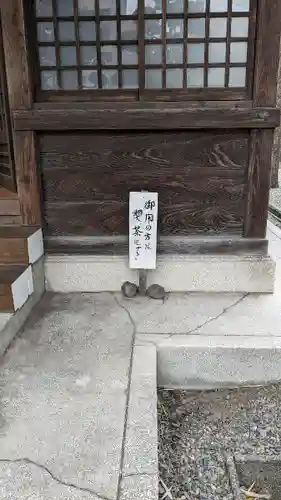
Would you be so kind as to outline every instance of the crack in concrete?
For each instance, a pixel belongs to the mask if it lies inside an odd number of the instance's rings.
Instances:
[[[122,478],[125,479],[129,477],[136,477],[145,476],[152,477],[156,476],[157,473],[155,472],[138,472],[136,473],[132,473],[124,474],[123,473]]]
[[[126,399],[124,426],[122,443],[120,465],[119,478],[118,482],[116,499],[118,500],[121,496],[122,488],[122,479],[124,463],[125,451],[126,444],[127,428],[129,407],[129,403],[131,388],[132,369],[135,343],[136,336],[137,332],[137,328],[134,320],[130,312],[124,305],[120,303],[116,295],[112,294],[117,305],[126,312],[130,322],[132,326],[132,333],[131,354],[129,366],[128,379]]]
[[[90,488],[85,487],[81,487],[73,483],[65,481],[54,475],[50,469],[44,465],[27,458],[10,459],[6,459],[0,458],[0,463],[13,464],[25,464],[32,465],[42,470],[48,474],[52,479],[52,480],[61,485],[75,489],[77,491],[85,492],[101,500],[111,500],[110,498],[98,493]]]
[[[212,322],[217,320],[221,317],[231,309],[236,306],[244,300],[249,294],[250,293],[246,293],[236,301],[223,309],[219,314],[215,316],[210,318],[201,324],[190,330],[184,333],[178,334],[170,334],[168,338],[171,338],[175,336],[182,335],[189,335],[194,333],[201,329],[203,327]]]

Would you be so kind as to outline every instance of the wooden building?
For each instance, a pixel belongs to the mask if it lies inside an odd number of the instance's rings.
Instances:
[[[76,273],[76,289],[89,289],[80,275],[94,272],[96,262],[100,273],[107,269],[96,289],[117,289],[126,278],[126,265],[128,222],[128,197],[130,191],[150,190],[159,192],[159,240],[160,268],[165,270],[158,280],[171,289],[213,289],[252,290],[259,279],[256,291],[271,291],[273,267],[267,253],[266,227],[274,130],[279,124],[279,112],[276,106],[276,85],[281,17],[281,2],[277,0],[2,0],[0,52],[1,79],[0,180],[0,225],[43,226],[49,281],[55,273],[61,272],[63,282],[70,278],[62,273]],[[215,270],[220,262],[223,275],[228,272],[234,282],[241,269],[244,278],[237,284],[216,286]],[[110,283],[113,266],[121,266],[114,285]],[[176,270],[168,267],[178,257],[182,259]],[[198,272],[208,276],[206,287],[202,277],[195,283]],[[184,283],[177,285],[176,276],[184,276]],[[263,273],[269,272],[271,285]],[[169,285],[169,272],[175,277]],[[251,269],[244,267],[245,262],[252,265]]]

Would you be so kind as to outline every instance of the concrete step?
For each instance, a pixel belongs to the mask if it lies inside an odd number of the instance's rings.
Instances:
[[[0,264],[18,264],[27,266],[37,261],[43,254],[43,243],[42,230],[37,227],[26,227],[13,225],[13,226],[0,227]]]
[[[25,303],[33,291],[33,280],[30,266],[6,266],[0,265],[0,311],[9,312],[13,312],[21,308]]]

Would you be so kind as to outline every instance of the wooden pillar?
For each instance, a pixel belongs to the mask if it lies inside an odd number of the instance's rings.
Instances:
[[[271,182],[271,187],[278,187],[278,176],[281,159],[281,127],[278,127],[275,132],[273,151],[272,163]],[[279,68],[277,84],[277,105],[281,113],[281,43],[280,45],[280,49]]]
[[[253,101],[253,107],[275,107],[276,103],[277,79],[279,55],[280,32],[281,4],[280,0],[260,0],[258,12],[258,26],[257,33],[255,67]],[[257,237],[264,238],[266,234],[266,227],[268,212],[268,207],[270,184],[272,152],[274,135],[274,129],[259,129],[251,132],[251,142],[249,164],[248,191],[246,207],[244,237]]]
[[[24,10],[24,0],[5,0],[1,6],[1,17],[7,78],[9,101],[11,111],[18,110],[27,110],[32,108],[33,101],[32,90],[32,84],[29,71],[27,42],[26,37]],[[40,198],[40,193],[37,172],[34,131],[13,131],[13,132],[15,157],[15,164],[17,188],[20,205],[21,217],[21,221],[23,225],[40,225],[41,221]]]

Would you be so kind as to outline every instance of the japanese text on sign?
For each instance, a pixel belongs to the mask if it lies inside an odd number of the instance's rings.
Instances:
[[[156,268],[157,227],[158,211],[158,193],[144,192],[130,192],[129,215],[129,241],[130,267],[136,269],[152,269]]]

